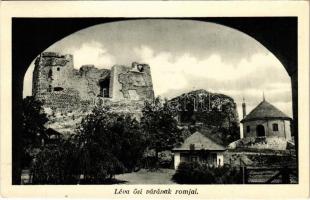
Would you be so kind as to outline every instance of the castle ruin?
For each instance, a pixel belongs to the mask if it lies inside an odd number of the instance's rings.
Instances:
[[[33,81],[32,94],[36,99],[40,100],[44,103],[44,107],[50,107],[53,111],[64,112],[81,108],[88,110],[98,102],[108,102],[112,103],[121,102],[142,102],[145,100],[149,100],[154,98],[154,94],[150,69],[150,65],[133,62],[131,66],[115,65],[110,69],[99,69],[92,65],[84,65],[79,69],[74,69],[73,55],[63,55],[53,52],[43,52],[35,59],[35,67],[33,73]]]

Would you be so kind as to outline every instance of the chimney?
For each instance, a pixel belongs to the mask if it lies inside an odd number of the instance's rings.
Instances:
[[[243,118],[245,118],[246,114],[246,105],[244,97],[243,99],[242,108],[243,114]]]

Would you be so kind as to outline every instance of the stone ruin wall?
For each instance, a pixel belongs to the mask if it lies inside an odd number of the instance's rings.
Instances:
[[[44,52],[35,60],[35,68],[33,74],[33,96],[38,99],[43,101],[45,107],[49,107],[55,112],[70,112],[77,109],[90,110],[100,100],[115,102],[120,101],[127,102],[127,105],[135,101],[141,101],[154,98],[154,94],[150,70],[149,66],[145,64],[139,64],[134,62],[131,67],[116,65],[111,68],[111,70],[105,69],[99,69],[92,65],[84,65],[78,70],[74,68],[72,55],[63,55],[52,52]],[[104,80],[109,83],[107,86],[108,88],[109,98],[100,97],[100,86],[99,82]]]
[[[110,89],[111,94],[113,99],[118,100],[123,100],[121,99],[130,100],[145,100],[154,98],[154,94],[152,82],[151,73],[149,65],[143,64],[139,64],[134,62],[131,68],[124,66],[113,66],[112,71]]]

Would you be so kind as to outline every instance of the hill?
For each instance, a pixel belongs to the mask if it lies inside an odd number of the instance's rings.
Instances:
[[[237,140],[240,136],[239,125],[239,121],[236,104],[232,98],[224,94],[217,93],[213,93],[200,89],[202,90],[197,90],[186,93],[183,94],[168,101],[174,111],[179,123],[182,128],[187,127],[190,132],[196,131],[198,129],[203,133],[217,141],[218,141],[222,144],[226,145],[233,141]]]

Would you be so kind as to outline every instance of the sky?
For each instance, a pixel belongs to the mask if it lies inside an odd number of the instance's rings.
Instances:
[[[191,20],[153,19],[155,20],[132,20],[102,24],[90,27],[74,33],[53,44],[46,51],[54,51],[66,54],[74,54],[74,67],[78,69],[82,64],[93,64],[99,68],[110,68],[116,64],[130,65],[134,61],[150,64],[153,84],[155,94],[168,99],[189,91],[200,89],[204,89],[211,92],[221,93],[231,96],[237,104],[239,119],[242,118],[241,102],[244,97],[247,107],[247,114],[263,100],[263,92],[266,100],[274,105],[288,115],[292,117],[291,87],[290,78],[279,60],[268,50],[253,38],[241,32],[231,28],[213,23],[201,22]],[[34,66],[32,62],[24,78],[24,96],[31,96],[32,73]]]

